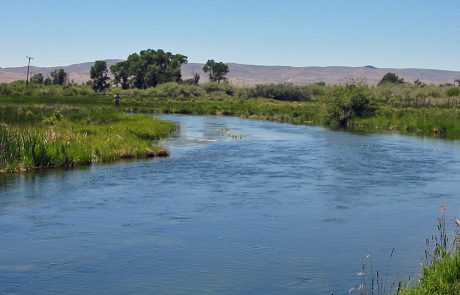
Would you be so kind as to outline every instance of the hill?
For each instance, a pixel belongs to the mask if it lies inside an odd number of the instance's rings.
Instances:
[[[324,82],[327,84],[340,84],[349,83],[355,81],[361,81],[372,85],[377,84],[386,73],[393,72],[407,81],[413,82],[418,79],[427,84],[434,84],[453,83],[453,79],[460,79],[460,71],[452,71],[428,69],[421,69],[409,68],[405,69],[385,68],[378,68],[369,65],[361,67],[333,66],[323,67],[304,67],[248,65],[233,63],[228,63],[230,71],[228,77],[231,83],[238,85],[246,86],[265,83],[283,83],[306,84],[318,82]],[[81,83],[89,80],[89,71],[94,62],[87,62],[68,66],[56,67],[39,67],[31,66],[30,70],[31,74],[40,73],[47,75],[52,71],[59,68],[63,68],[69,75],[69,79],[77,83]],[[22,67],[0,68],[0,82],[11,82],[17,80],[25,80],[27,71],[27,66]],[[183,66],[182,71],[184,79],[192,77],[194,73],[199,73],[201,77],[201,81],[206,81],[206,74],[202,72],[203,64],[195,63],[190,63]],[[107,61],[109,67],[120,60],[111,59]]]

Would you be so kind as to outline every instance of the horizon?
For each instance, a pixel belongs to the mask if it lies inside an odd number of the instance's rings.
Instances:
[[[412,68],[414,67],[406,68],[395,68],[381,67],[370,64],[361,66],[337,65],[330,65],[320,66],[316,65],[302,66],[280,65],[273,65],[251,64],[246,64],[234,62],[223,62],[229,65],[240,65],[245,66],[268,67],[279,67],[302,68],[328,68],[332,67],[355,68],[367,68],[379,70],[430,70],[439,71],[456,72],[460,72],[460,70],[454,70],[435,68]],[[84,64],[90,63],[94,63],[96,61],[86,61],[82,62],[68,64],[57,65],[43,66],[38,66],[31,63],[30,68],[54,68],[67,67]],[[0,65],[0,69],[8,69],[27,68],[27,64],[25,65],[8,67],[4,67]],[[101,59],[105,61],[123,60],[125,59],[106,58],[108,59]],[[203,64],[205,63],[199,62],[187,62],[187,64]]]
[[[103,0],[95,2],[85,0],[62,3],[54,0],[35,1],[19,0],[5,4],[4,15],[0,20],[0,28],[5,46],[0,49],[0,67],[5,68],[27,66],[27,56],[35,57],[30,64],[39,67],[56,67],[108,59],[126,59],[129,54],[149,48],[169,51],[186,55],[190,63],[205,63],[207,59],[246,65],[304,67],[327,67],[334,66],[361,67],[372,65],[378,68],[413,69],[427,69],[460,71],[460,63],[456,61],[460,46],[455,38],[458,34],[460,8],[454,0],[447,0],[440,4],[428,0],[400,2],[395,0],[385,1],[372,1],[358,0],[351,3],[335,0],[321,2],[293,0],[286,4],[276,0],[266,1],[262,4],[240,0],[229,2],[208,0],[198,2],[164,1],[113,1]]]

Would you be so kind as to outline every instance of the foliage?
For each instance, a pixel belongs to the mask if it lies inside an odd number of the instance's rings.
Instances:
[[[443,295],[460,294],[460,255],[459,240],[460,219],[456,219],[457,227],[452,244],[449,243],[449,239],[446,227],[446,218],[445,214],[446,210],[444,203],[441,203],[441,216],[438,220],[437,228],[438,230],[438,235],[433,235],[430,239],[426,239],[426,245],[429,246],[433,243],[432,248],[425,251],[427,262],[422,265],[422,271],[419,281],[412,286],[410,276],[407,283],[402,280],[397,284],[388,281],[388,267],[385,275],[383,276],[379,269],[372,266],[369,269],[364,262],[361,271],[356,274],[360,277],[359,285],[350,289],[349,293],[356,293],[361,295],[376,294],[415,295],[429,295],[436,294]],[[390,255],[390,259],[393,255],[394,247]],[[371,259],[368,254],[367,259]]]
[[[226,76],[229,71],[228,65],[227,65],[222,62],[215,62],[215,61],[211,59],[206,62],[207,63],[203,66],[203,70],[205,73],[209,73],[209,80],[212,82],[217,82],[219,83],[223,81],[227,81],[227,80]]]
[[[444,294],[460,294],[460,251],[454,252],[447,252],[438,260],[431,265],[423,267],[421,278],[419,284],[413,287],[408,288],[399,292],[402,295],[421,295]]]
[[[89,164],[95,162],[105,162],[123,158],[137,158],[150,157],[167,154],[166,150],[154,144],[152,140],[167,136],[176,129],[174,124],[143,115],[127,115],[108,107],[43,106],[39,105],[25,106],[9,106],[5,105],[0,107],[0,172],[6,172],[48,167],[70,167]]]
[[[111,66],[110,69],[114,76],[113,82],[116,86],[120,85],[122,89],[128,89],[129,87],[129,82],[128,80],[130,75],[129,72],[129,65],[127,61],[121,61]]]
[[[460,138],[460,97],[455,96],[449,97],[446,93],[454,86],[440,86],[430,85],[419,87],[413,84],[387,84],[376,87],[371,87],[364,85],[336,85],[312,84],[304,86],[293,85],[309,98],[305,101],[282,101],[286,103],[277,103],[272,99],[265,99],[255,92],[257,87],[237,87],[228,83],[220,83],[214,82],[195,85],[184,83],[169,82],[154,88],[140,89],[135,88],[123,89],[112,87],[103,95],[96,93],[90,86],[80,85],[43,85],[31,83],[26,87],[24,80],[10,83],[0,83],[0,101],[43,103],[103,105],[113,104],[112,97],[116,90],[122,95],[124,107],[139,111],[172,112],[200,114],[233,114],[239,116],[303,124],[317,124],[344,127],[363,130],[385,130],[455,139]],[[351,115],[347,116],[349,110]]]
[[[425,255],[427,260],[426,264],[422,265],[422,273],[418,283],[413,286],[401,286],[397,294],[408,295],[455,294],[460,294],[460,243],[459,239],[460,219],[456,219],[456,223],[457,229],[452,244],[450,245],[446,227],[446,220],[445,216],[446,208],[443,202],[441,209],[442,216],[438,220],[438,229],[439,235],[427,240],[427,246],[434,242],[433,249],[425,251]]]
[[[198,73],[194,73],[193,77],[189,79],[182,81],[186,84],[195,85],[199,85],[200,75]]]
[[[152,95],[160,97],[177,97],[181,98],[190,97],[199,97],[205,94],[202,88],[195,85],[191,85],[182,83],[168,82],[170,83],[164,83],[159,85],[152,90]]]
[[[68,74],[61,68],[62,69],[57,69],[53,71],[50,73],[51,79],[51,84],[58,85],[63,85],[67,83],[68,79]]]
[[[451,97],[456,96],[460,96],[460,87],[452,87],[448,89],[447,90],[446,92],[447,96]]]
[[[277,100],[294,101],[307,101],[311,99],[310,93],[307,87],[300,86],[289,83],[284,83],[280,84],[261,84],[257,85],[253,88],[249,89],[246,96],[253,98],[260,97],[264,97],[273,99]]]
[[[367,86],[363,85],[347,85],[345,86],[337,86],[334,91],[332,102],[330,105],[329,116],[330,120],[329,123],[333,124],[337,124],[341,127],[346,127],[352,118],[365,118],[374,114],[377,109],[377,104],[372,96],[372,94]]]
[[[42,73],[36,73],[38,74],[33,74],[31,77],[30,82],[32,83],[39,84],[43,84],[44,80],[44,77]]]
[[[202,85],[202,87],[206,93],[207,94],[213,95],[220,94],[224,94],[229,96],[233,96],[235,94],[236,90],[232,85],[227,82],[223,83],[214,82],[210,82]]]
[[[128,56],[127,60],[116,64],[110,68],[115,78],[115,83],[117,84],[121,83],[122,89],[128,89],[128,82],[131,88],[132,87],[144,89],[150,87],[154,87],[159,84],[169,82],[181,82],[181,65],[187,63],[187,57],[180,54],[174,54],[170,52],[165,52],[161,49],[156,50],[150,49],[140,51],[140,54],[134,53]]]
[[[401,78],[394,73],[386,73],[378,84],[378,85],[387,84],[385,83],[396,84],[401,84],[405,83],[405,82],[403,78]]]
[[[109,87],[109,85],[108,81],[109,81],[107,65],[106,61],[103,61],[99,60],[101,61],[96,61],[94,65],[91,68],[90,73],[90,77],[92,80],[92,86],[95,92],[101,92],[103,91]]]

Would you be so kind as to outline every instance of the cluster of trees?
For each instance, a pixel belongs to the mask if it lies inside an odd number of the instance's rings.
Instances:
[[[118,63],[114,65],[110,69],[114,76],[114,83],[121,86],[123,89],[132,88],[137,88],[144,89],[150,87],[154,87],[159,84],[169,82],[182,82],[181,70],[181,66],[187,62],[187,56],[180,54],[174,54],[170,52],[166,52],[161,49],[156,50],[150,49],[141,51],[140,53],[134,53],[128,56],[127,60]]]
[[[39,73],[32,75],[30,80],[32,83],[48,85],[65,85],[68,81],[68,74],[61,68],[62,69],[57,69],[51,72],[49,77],[44,77],[43,73]]]
[[[207,61],[205,65],[203,66],[203,70],[205,73],[209,73],[209,80],[213,82],[217,82],[219,83],[222,81],[227,81],[226,76],[229,71],[228,66],[225,64],[221,62],[216,62],[212,59]]]
[[[129,55],[125,61],[118,62],[109,68],[113,76],[112,82],[109,76],[109,71],[106,61],[99,60],[95,62],[90,71],[90,81],[86,84],[92,86],[94,90],[100,92],[110,87],[111,83],[124,89],[134,88],[143,89],[151,87],[155,87],[159,84],[171,82],[178,82],[195,85],[198,85],[201,76],[196,72],[192,79],[182,80],[181,65],[188,63],[187,56],[180,54],[174,54],[160,49],[156,50],[148,49]],[[221,62],[217,62],[211,59],[207,61],[203,68],[204,72],[209,74],[210,81],[220,82],[227,81],[226,76],[229,71],[228,66]],[[31,82],[39,84],[51,85],[49,84],[63,85],[68,82],[68,75],[63,69],[59,69],[50,73],[50,77],[45,77],[40,73],[36,74],[31,77]]]

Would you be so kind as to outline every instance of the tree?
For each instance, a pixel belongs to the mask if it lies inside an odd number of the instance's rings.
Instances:
[[[44,82],[44,77],[42,73],[38,73],[33,75],[32,76],[30,80],[32,83],[39,84],[43,84]]]
[[[193,85],[197,85],[199,84],[200,76],[198,73],[194,73],[193,77],[189,79],[184,80],[183,82],[186,84]]]
[[[210,72],[209,73],[209,80],[215,82],[227,81],[226,75],[229,71],[228,66],[225,64],[221,62],[216,62],[212,59],[207,61],[205,65],[203,67],[203,71],[206,73]]]
[[[198,85],[199,84],[200,76],[198,73],[195,73],[193,77],[193,83],[194,85]]]
[[[46,77],[43,82],[43,84],[47,86],[52,84],[52,81],[50,77]]]
[[[110,69],[113,75],[114,75],[114,79],[113,81],[117,86],[121,84],[122,89],[127,89],[129,88],[129,84],[128,80],[129,76],[129,65],[127,61],[121,61],[123,62],[118,62],[118,63],[111,66]]]
[[[375,113],[378,107],[372,93],[366,85],[347,85],[344,87],[339,87],[335,88],[332,94],[332,103],[329,107],[329,123],[336,124],[342,127],[347,127],[349,121],[354,118],[363,118],[371,116]]]
[[[67,80],[67,73],[61,68],[62,69],[55,70],[50,73],[51,77],[51,80],[52,84],[57,85],[62,85],[66,84]]]
[[[187,63],[187,57],[180,54],[174,54],[170,52],[166,52],[161,49],[156,50],[148,49],[140,52],[131,54],[126,60],[118,63],[111,67],[111,70],[115,77],[115,83],[122,83],[122,88],[128,86],[138,88],[154,87],[159,84],[169,82],[178,82],[182,81],[181,70],[181,65]]]
[[[100,60],[95,62],[94,66],[91,67],[90,74],[90,78],[91,78],[93,82],[92,86],[95,91],[100,92],[101,92],[108,88],[109,86],[108,82],[109,78],[107,75],[108,73],[107,65],[106,61],[102,61]]]
[[[401,78],[394,73],[386,73],[381,80],[378,84],[378,85],[387,84],[387,83],[392,84],[401,84],[405,83],[404,79],[402,78]]]

